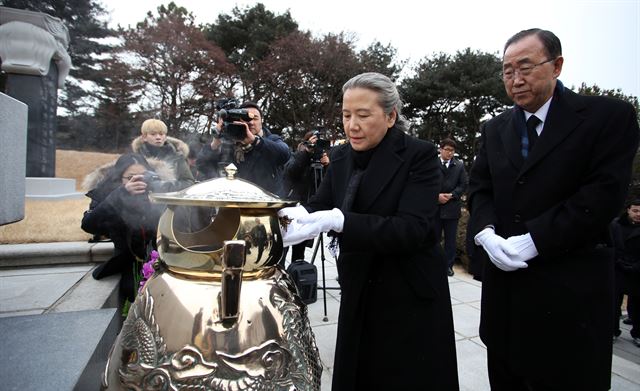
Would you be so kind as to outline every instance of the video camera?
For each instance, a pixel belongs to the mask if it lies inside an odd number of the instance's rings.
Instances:
[[[239,103],[237,99],[233,98],[223,98],[216,101],[215,107],[218,113],[219,118],[223,120],[222,128],[220,132],[217,136],[232,143],[246,139],[246,130],[245,126],[232,123],[237,121],[244,122],[250,122],[253,118],[253,114],[244,109],[238,109]]]
[[[324,133],[319,130],[315,130],[312,135],[317,137],[316,142],[311,144],[308,140],[302,143],[310,149],[311,149],[312,153],[312,163],[319,163],[324,153],[327,153],[331,146],[330,141],[324,138]]]
[[[246,126],[232,123],[237,121],[244,122],[249,122],[254,118],[254,114],[244,109],[221,109],[219,114],[223,121],[222,138],[226,137],[233,141],[240,141],[246,138]]]

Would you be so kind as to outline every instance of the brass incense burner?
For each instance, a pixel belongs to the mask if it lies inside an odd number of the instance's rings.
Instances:
[[[234,177],[235,169],[232,165],[227,168],[227,177],[202,182],[178,192],[151,195],[153,201],[169,205],[158,223],[158,250],[160,257],[154,274],[145,285],[132,306],[111,352],[103,380],[103,388],[117,390],[319,390],[322,369],[314,337],[307,316],[307,309],[295,292],[295,287],[286,273],[276,266],[281,257],[283,249],[277,210],[296,202],[283,200],[251,183]]]

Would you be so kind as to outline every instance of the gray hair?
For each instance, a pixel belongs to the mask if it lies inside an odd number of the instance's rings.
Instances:
[[[397,114],[396,119],[395,126],[399,129],[405,132],[409,130],[409,124],[405,117],[401,113],[403,104],[396,86],[392,80],[383,74],[372,72],[366,72],[353,77],[344,84],[342,90],[344,94],[347,90],[357,88],[363,88],[371,90],[378,93],[378,103],[383,109],[384,113],[388,115],[395,109]]]

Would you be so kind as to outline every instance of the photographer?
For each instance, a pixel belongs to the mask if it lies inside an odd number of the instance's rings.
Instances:
[[[130,153],[122,155],[115,163],[109,163],[98,168],[84,179],[83,187],[88,190],[87,197],[91,198],[91,203],[82,220],[81,227],[84,231],[96,235],[104,235],[110,237],[114,244],[114,255],[106,262],[97,267],[93,272],[93,277],[97,280],[118,273],[122,273],[119,287],[121,296],[133,303],[138,288],[134,282],[141,266],[148,258],[148,254],[155,246],[156,229],[160,215],[165,208],[159,204],[152,204],[147,196],[150,191],[164,191],[166,186],[176,179],[173,170],[166,162],[151,158],[149,162],[140,154]]]
[[[235,164],[238,169],[237,176],[261,187],[278,195],[282,195],[283,191],[282,171],[285,163],[289,160],[290,152],[289,148],[279,136],[272,133],[262,125],[262,113],[257,105],[252,102],[245,102],[237,110],[233,104],[224,106],[219,113],[220,132],[219,137],[215,137],[210,145],[205,145],[198,156],[196,163],[199,172],[203,173],[208,178],[213,178],[219,176],[220,170],[230,163]]]
[[[322,133],[316,130],[307,132],[304,136],[303,141],[299,144],[296,152],[285,166],[284,171],[284,177],[285,183],[288,187],[287,198],[305,203],[315,194],[316,190],[319,185],[324,173],[324,169],[329,165],[330,161],[328,154],[328,150],[330,143],[322,137]],[[309,240],[292,246],[292,261],[304,259],[305,248],[312,246],[314,240]],[[280,262],[283,268],[285,265],[285,254]]]

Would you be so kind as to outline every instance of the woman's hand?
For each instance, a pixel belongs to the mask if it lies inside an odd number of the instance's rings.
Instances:
[[[147,189],[147,184],[143,181],[144,175],[133,175],[129,180],[124,186],[128,193],[132,195],[137,195],[146,193]]]

